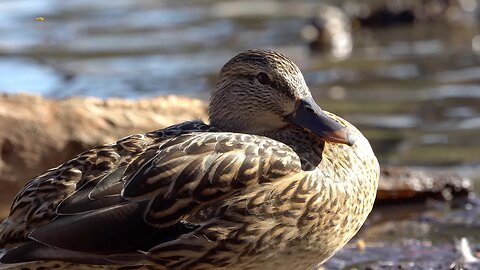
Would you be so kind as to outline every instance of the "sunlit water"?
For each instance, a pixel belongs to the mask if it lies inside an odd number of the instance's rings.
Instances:
[[[0,92],[35,92],[49,97],[60,98],[77,95],[135,98],[168,94],[179,94],[207,99],[222,65],[239,51],[250,48],[270,48],[283,52],[301,67],[316,100],[324,109],[337,113],[351,121],[362,130],[371,142],[382,163],[411,165],[433,170],[453,171],[480,180],[480,62],[480,37],[475,23],[456,24],[422,23],[415,25],[354,32],[353,54],[344,59],[337,59],[327,54],[311,53],[301,37],[301,30],[307,18],[314,13],[316,2],[276,1],[178,1],[128,0],[115,1],[71,0],[67,1],[45,0],[0,0]],[[475,187],[480,193],[480,183]],[[34,20],[41,16],[45,20]]]

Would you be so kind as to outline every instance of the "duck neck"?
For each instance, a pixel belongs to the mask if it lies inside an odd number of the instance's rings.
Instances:
[[[301,161],[303,170],[314,170],[320,163],[322,159],[322,155],[324,147],[324,143],[316,139],[311,134],[306,132],[302,129],[295,126],[290,125],[286,127],[270,133],[264,135],[281,142],[289,146],[296,152],[299,157]]]

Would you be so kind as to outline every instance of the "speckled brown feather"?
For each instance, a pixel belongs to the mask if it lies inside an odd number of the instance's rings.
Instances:
[[[355,146],[324,142],[300,128],[282,123],[276,116],[290,112],[295,97],[310,95],[298,68],[286,58],[272,51],[259,50],[246,52],[234,58],[222,69],[217,90],[213,94],[210,110],[211,126],[197,121],[187,122],[150,133],[130,136],[113,144],[97,147],[33,179],[15,198],[9,218],[0,224],[0,246],[8,251],[0,260],[21,263],[0,265],[0,269],[171,269],[309,269],[329,258],[357,232],[373,206],[379,174],[378,164],[368,142],[358,130],[346,121],[332,114],[326,113],[347,128],[356,139]],[[255,73],[266,71],[275,83],[261,86],[255,81]],[[237,99],[238,95],[247,97],[252,99]],[[35,258],[43,262],[28,262]],[[262,120],[269,128],[261,127]]]
[[[72,193],[90,181],[98,181],[116,168],[130,164],[140,156],[151,148],[156,148],[167,139],[183,133],[214,130],[215,129],[200,122],[188,122],[165,129],[145,134],[138,134],[127,137],[115,143],[98,147],[84,152],[61,166],[51,169],[30,181],[22,191],[17,195],[12,204],[10,216],[0,226],[0,246],[9,246],[25,240],[31,230],[52,220],[57,215],[56,210],[59,204]]]

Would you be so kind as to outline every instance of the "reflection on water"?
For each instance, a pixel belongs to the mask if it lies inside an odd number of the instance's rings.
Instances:
[[[353,50],[350,57],[342,60],[311,52],[301,39],[301,32],[307,18],[315,13],[315,2],[277,1],[169,1],[139,0],[103,1],[5,0],[0,2],[0,70],[0,90],[9,92],[30,91],[53,97],[64,97],[74,95],[116,96],[132,98],[165,94],[179,94],[207,98],[210,89],[214,87],[216,75],[222,64],[239,51],[248,48],[268,47],[284,52],[301,67],[315,97],[324,108],[344,116],[362,129],[370,139],[382,162],[423,166],[442,166],[479,178],[480,148],[480,71],[478,55],[480,41],[476,24],[418,23],[412,26],[385,28],[373,31],[356,31],[353,35]],[[45,17],[43,22],[34,19],[40,16]]]

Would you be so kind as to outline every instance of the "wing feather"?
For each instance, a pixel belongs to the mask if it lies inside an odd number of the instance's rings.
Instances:
[[[122,196],[128,199],[143,198],[148,197],[151,201],[145,214],[145,220],[150,224],[160,228],[170,226],[191,215],[197,210],[207,204],[212,203],[232,194],[240,189],[260,183],[271,181],[301,169],[299,158],[288,146],[267,138],[251,135],[228,133],[201,133],[199,134],[187,134],[176,137],[161,146],[156,155],[130,178],[127,177]]]
[[[62,215],[67,215],[78,214],[93,211],[125,202],[125,201],[120,195],[121,191],[123,188],[123,183],[121,179],[125,172],[126,168],[125,166],[118,168],[112,172],[100,178],[100,180],[95,178],[85,184],[60,203],[60,204],[57,208],[57,214]]]
[[[274,140],[259,136],[218,132],[189,132],[175,134],[168,138],[162,138],[162,143],[153,143],[127,163],[120,163],[110,169],[86,180],[77,182],[83,184],[63,199],[56,209],[56,218],[30,232],[29,237],[35,244],[28,242],[16,249],[8,252],[13,260],[22,260],[19,256],[22,247],[31,254],[24,259],[47,259],[53,256],[51,252],[56,249],[60,250],[67,261],[78,261],[82,254],[93,254],[89,258],[96,259],[107,264],[113,260],[111,256],[118,256],[118,260],[129,260],[131,254],[138,250],[147,251],[162,243],[173,241],[186,234],[195,232],[201,225],[188,223],[188,218],[196,214],[199,209],[213,204],[238,191],[255,185],[274,181],[302,169],[298,156],[287,146]],[[79,171],[78,177],[82,177],[83,171]],[[128,140],[121,144],[128,144]]]

